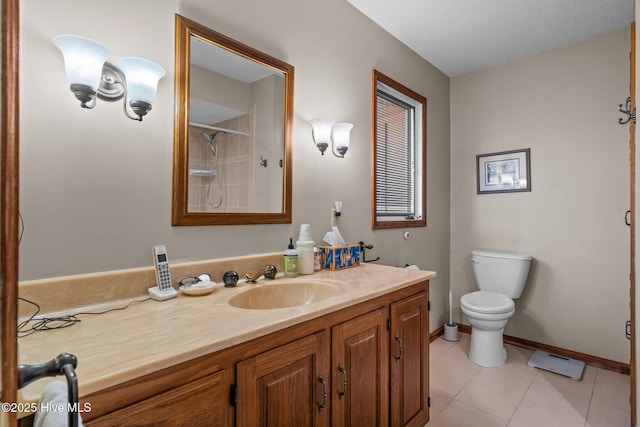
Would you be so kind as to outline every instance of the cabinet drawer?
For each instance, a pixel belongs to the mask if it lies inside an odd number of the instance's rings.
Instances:
[[[152,426],[157,427],[164,426],[168,427],[185,426],[229,426],[230,422],[228,409],[229,391],[226,385],[227,371],[220,371],[210,375],[144,400],[120,410],[113,412],[91,421],[85,423],[85,426],[90,427]]]

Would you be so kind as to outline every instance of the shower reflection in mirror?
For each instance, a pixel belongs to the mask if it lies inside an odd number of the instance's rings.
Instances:
[[[188,198],[189,212],[240,212],[247,211],[249,207],[249,184],[251,180],[249,163],[251,158],[252,136],[249,128],[251,112],[212,126],[191,122],[189,129],[189,189]],[[246,131],[231,129],[246,129]]]

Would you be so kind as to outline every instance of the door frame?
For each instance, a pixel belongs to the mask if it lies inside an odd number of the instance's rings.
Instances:
[[[1,143],[0,164],[2,180],[1,200],[0,249],[1,256],[0,269],[1,298],[2,302],[0,311],[1,333],[2,338],[0,352],[2,364],[2,389],[1,396],[2,402],[16,402],[18,384],[17,365],[17,334],[18,232],[19,136],[19,0],[2,0],[2,60],[1,81],[2,86],[1,125]],[[15,412],[6,412],[4,416],[8,426],[17,426],[17,417]]]

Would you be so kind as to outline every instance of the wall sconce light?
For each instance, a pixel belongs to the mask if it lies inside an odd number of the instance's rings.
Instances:
[[[350,123],[341,123],[333,124],[331,121],[323,119],[315,119],[310,121],[312,128],[312,136],[317,148],[318,148],[323,156],[330,143],[331,143],[332,152],[336,157],[343,158],[349,147],[350,132],[354,125]],[[339,154],[335,154],[337,150]]]
[[[53,40],[55,44],[63,54],[67,79],[72,92],[80,102],[82,108],[92,109],[96,104],[96,97],[106,101],[116,101],[124,98],[124,112],[129,118],[139,121],[150,111],[156,94],[158,82],[165,74],[164,68],[154,62],[141,58],[128,57],[119,59],[116,67],[107,61],[111,54],[107,48],[92,40],[84,37],[73,35],[57,35]],[[128,111],[128,104],[133,114]]]

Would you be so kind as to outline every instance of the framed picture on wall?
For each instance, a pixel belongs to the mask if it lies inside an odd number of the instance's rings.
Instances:
[[[530,148],[524,149],[477,155],[477,194],[483,194],[531,191],[530,156]]]

